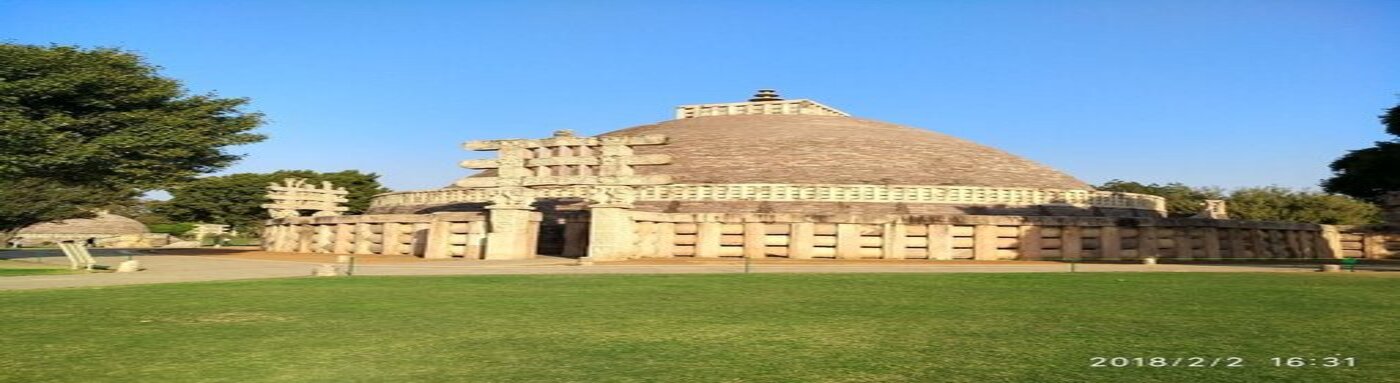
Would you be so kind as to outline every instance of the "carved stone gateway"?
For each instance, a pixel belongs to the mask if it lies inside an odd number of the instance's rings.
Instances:
[[[466,150],[497,151],[496,159],[462,161],[461,166],[474,169],[495,169],[495,176],[469,177],[457,181],[455,185],[466,188],[521,187],[556,185],[655,185],[672,183],[670,176],[658,175],[643,176],[635,174],[633,166],[666,164],[671,161],[670,155],[635,155],[631,146],[665,144],[666,137],[661,135],[586,137],[577,137],[569,130],[559,130],[550,138],[538,139],[471,141],[465,145]]]
[[[598,258],[621,258],[627,256],[634,238],[630,210],[637,196],[636,185],[663,185],[672,183],[671,177],[663,175],[637,175],[633,166],[666,164],[671,161],[670,155],[636,155],[631,147],[639,145],[657,145],[666,143],[666,137],[661,135],[587,137],[577,137],[569,130],[559,130],[551,138],[508,140],[472,141],[464,145],[468,150],[497,151],[497,159],[463,161],[461,165],[466,168],[494,170],[494,176],[475,176],[458,180],[456,186],[483,191],[490,203],[489,231],[486,237],[485,259],[511,259],[534,256],[532,243],[519,243],[520,233],[534,229],[529,219],[533,202],[541,196],[539,188],[568,186],[566,194],[552,193],[548,197],[573,197],[590,199],[592,217],[589,255]]]
[[[299,217],[304,210],[313,211],[312,216],[316,217],[325,216],[337,216],[349,209],[340,204],[347,202],[346,196],[349,192],[344,188],[334,188],[330,182],[322,182],[321,187],[307,186],[306,179],[294,178],[285,178],[283,184],[271,183],[266,196],[272,203],[260,205],[269,211],[270,216],[275,219],[280,218]]]

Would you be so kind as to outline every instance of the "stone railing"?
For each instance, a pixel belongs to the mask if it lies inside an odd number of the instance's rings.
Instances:
[[[832,116],[850,116],[846,113],[811,100],[802,99],[794,100],[760,101],[729,103],[684,105],[676,107],[675,119],[682,119],[713,116],[740,115],[809,115]]]
[[[488,228],[486,215],[474,212],[446,212],[429,214],[398,214],[280,218],[266,221],[263,234],[263,246],[265,251],[280,252],[343,254],[410,255],[428,258],[449,258],[484,259]],[[540,213],[532,213],[530,230],[519,234],[518,243],[535,244]],[[532,247],[524,251],[531,256],[536,252]]]
[[[871,202],[1026,206],[1037,205],[1057,205],[1083,207],[1121,208],[1165,212],[1165,201],[1162,197],[1140,194],[1102,191],[956,186],[877,185],[803,185],[781,184],[672,184],[637,187],[637,201],[774,201],[797,202]],[[373,207],[440,204],[490,201],[490,189],[443,189],[439,190],[386,193],[376,196],[372,203]],[[540,198],[575,198],[589,196],[589,186],[534,187]]]
[[[1176,219],[1069,217],[964,216],[872,216],[850,215],[816,216],[789,214],[693,214],[634,212],[636,257],[743,257],[754,258],[777,257],[795,259],[820,258],[856,259],[1005,260],[1129,260],[1150,257],[1179,260],[1336,258],[1363,255],[1349,249],[1347,238],[1334,227],[1323,225],[1200,219]]]

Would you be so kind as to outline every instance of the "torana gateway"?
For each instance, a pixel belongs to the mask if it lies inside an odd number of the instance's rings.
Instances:
[[[376,196],[368,214],[347,216],[337,213],[343,192],[328,185],[308,187],[293,180],[273,188],[275,218],[267,222],[264,247],[270,251],[351,254],[413,255],[427,258],[520,259],[546,254],[607,260],[639,258],[698,257],[977,260],[1092,259],[1108,260],[1153,257],[1181,259],[1341,257],[1344,238],[1333,226],[1226,220],[1214,205],[1201,218],[1167,219],[1160,196],[1098,191],[1071,176],[1013,154],[935,132],[860,118],[811,100],[785,100],[767,89],[745,102],[679,106],[674,120],[619,130],[588,138],[559,130],[551,138],[469,141],[465,149],[496,152],[493,159],[463,161],[462,167],[482,170],[444,189],[388,193]]]

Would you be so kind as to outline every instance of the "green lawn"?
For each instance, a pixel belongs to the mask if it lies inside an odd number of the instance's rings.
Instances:
[[[0,260],[0,277],[11,276],[36,275],[69,274],[74,272],[60,265],[52,264],[43,264],[27,262]]]
[[[35,291],[0,291],[0,381],[255,382],[342,382],[479,381],[502,382],[1082,382],[1394,382],[1400,375],[1400,277],[1377,274],[1036,273],[994,274],[366,277],[276,280]],[[1092,357],[1159,357],[1242,357],[1246,367],[1089,368]],[[1270,367],[1268,357],[1326,357],[1356,357],[1357,368]]]

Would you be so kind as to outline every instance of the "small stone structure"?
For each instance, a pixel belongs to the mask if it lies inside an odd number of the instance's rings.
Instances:
[[[47,222],[29,226],[19,230],[13,240],[21,246],[29,247],[56,244],[67,241],[84,243],[89,239],[93,239],[97,247],[154,247],[166,245],[172,241],[169,234],[151,233],[145,225],[133,219],[109,213],[107,210],[96,211],[94,217]]]
[[[323,182],[320,188],[313,186],[307,186],[306,179],[292,178],[286,178],[283,184],[271,183],[266,198],[271,199],[272,203],[260,205],[267,210],[272,218],[300,217],[303,211],[310,211],[312,216],[316,217],[325,216],[336,216],[349,209],[340,204],[348,202],[345,197],[349,192],[343,188],[334,188],[330,182]]]
[[[201,241],[208,236],[216,236],[228,234],[237,234],[234,232],[230,232],[230,225],[200,223],[195,225],[191,232],[195,235],[195,241]]]
[[[1224,219],[1230,219],[1227,210],[1226,201],[1222,200],[1205,200],[1202,204],[1202,210],[1193,217],[1197,218]]]
[[[674,120],[585,137],[561,130],[546,138],[466,142],[467,150],[496,151],[496,158],[462,161],[461,167],[482,170],[445,189],[388,193],[374,197],[369,214],[349,216],[276,215],[265,225],[264,246],[271,251],[380,255],[413,255],[427,258],[522,259],[544,252],[593,261],[656,257],[830,259],[1022,260],[1289,259],[1386,256],[1388,250],[1363,235],[1342,232],[1335,226],[1228,220],[1223,201],[1208,201],[1200,218],[1166,219],[1163,197],[1097,190],[1073,177],[1014,155],[937,133],[859,118],[810,100],[784,100],[773,91],[763,90],[746,102],[679,106]],[[330,186],[312,190],[289,182],[269,208],[327,211]]]

